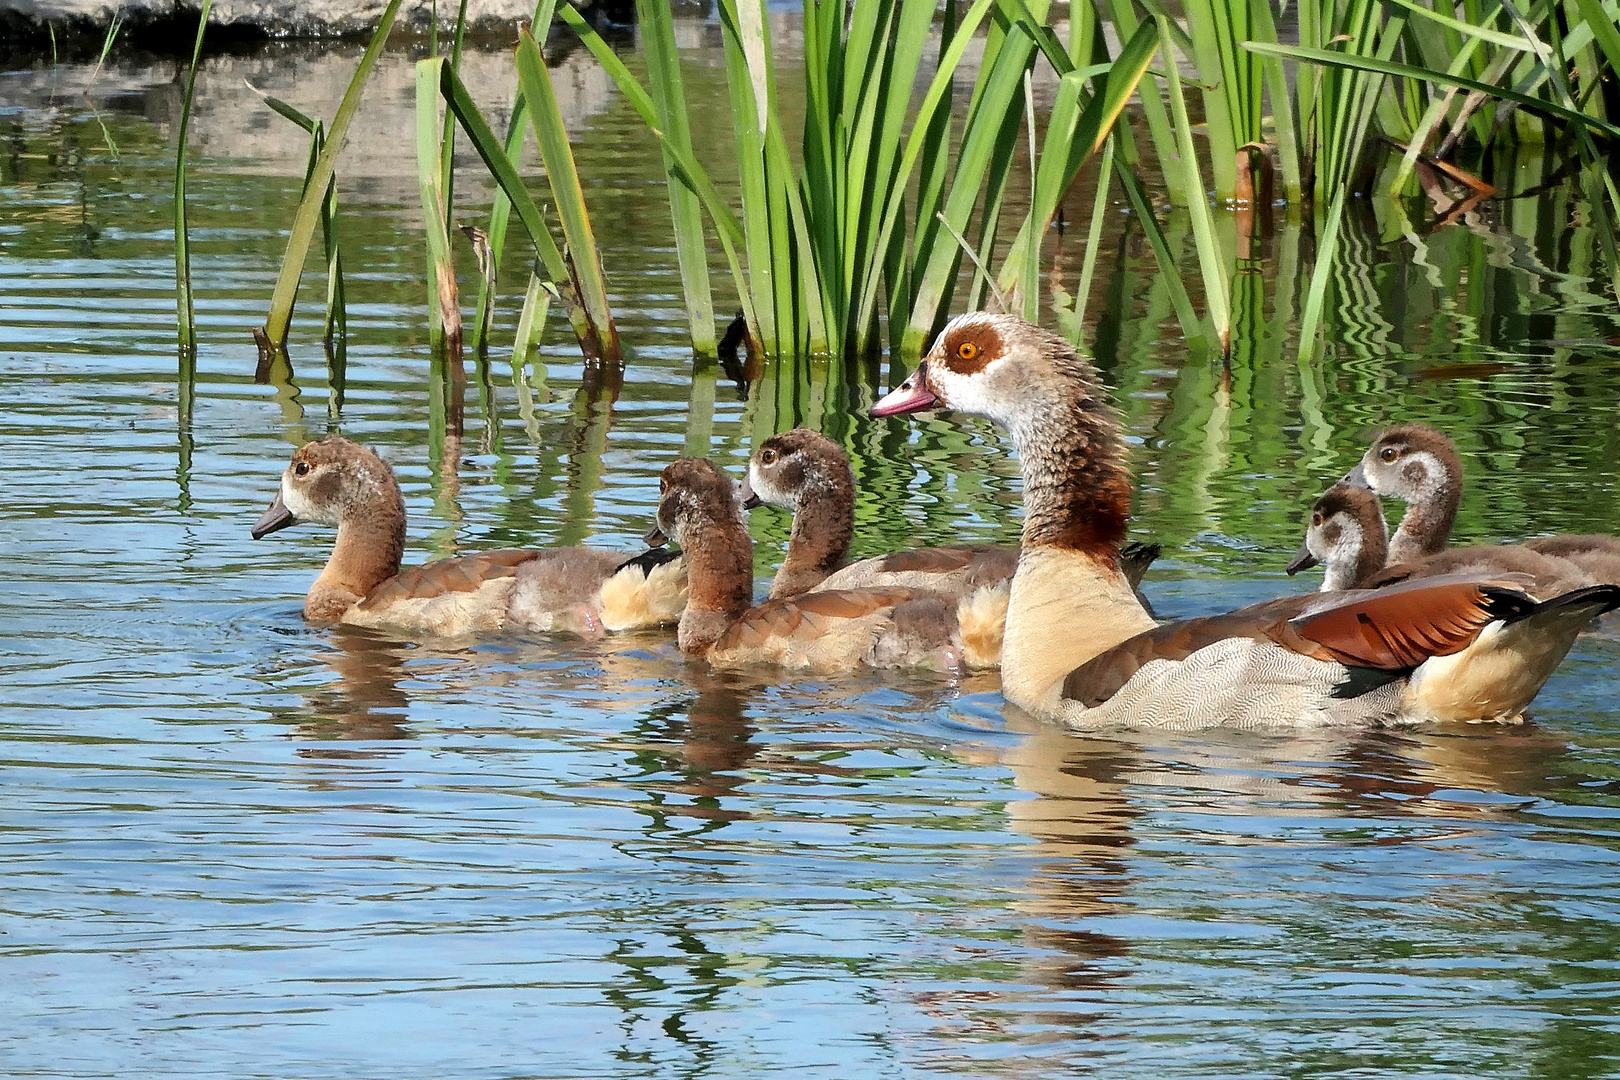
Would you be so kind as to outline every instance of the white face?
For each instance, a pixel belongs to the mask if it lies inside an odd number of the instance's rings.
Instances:
[[[1407,446],[1385,445],[1370,447],[1362,459],[1362,468],[1368,485],[1376,494],[1398,498],[1408,503],[1421,502],[1433,498],[1442,492],[1447,484],[1447,465],[1432,451]]]
[[[281,496],[283,504],[293,515],[298,523],[313,523],[336,527],[340,524],[339,509],[336,505],[323,505],[310,498],[308,492],[309,484],[314,475],[314,470],[319,470],[323,466],[316,466],[305,476],[296,476],[294,470],[302,463],[295,463],[287,468],[284,472],[281,484]]]
[[[1306,544],[1311,553],[1324,568],[1323,590],[1335,590],[1352,588],[1357,584],[1356,578],[1364,541],[1361,525],[1353,516],[1341,511],[1318,523],[1315,519],[1307,533]]]
[[[969,313],[952,319],[928,355],[928,385],[943,406],[972,415],[985,417],[1010,427],[1024,403],[1005,392],[1006,370],[1010,365],[1005,355],[1004,339],[998,322],[1004,318],[980,313]]]
[[[773,477],[763,466],[757,457],[749,461],[749,485],[753,493],[764,503],[796,512],[798,508],[798,492],[777,486]]]
[[[1337,512],[1318,521],[1314,518],[1307,532],[1306,542],[1311,555],[1325,566],[1353,566],[1361,553],[1364,541],[1360,524],[1347,513]]]

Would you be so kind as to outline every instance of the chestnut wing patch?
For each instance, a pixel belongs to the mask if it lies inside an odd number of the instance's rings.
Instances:
[[[473,592],[489,581],[514,576],[519,566],[538,557],[540,552],[523,549],[497,549],[472,555],[437,560],[405,571],[375,588],[358,606],[363,609],[375,609],[399,601],[429,599],[453,592]]]
[[[1455,653],[1470,644],[1490,621],[1523,615],[1536,606],[1522,591],[1480,577],[1459,579],[1428,579],[1402,583],[1382,590],[1345,593],[1325,601],[1317,594],[1279,598],[1212,617],[1183,620],[1140,633],[1072,671],[1063,682],[1063,697],[1092,708],[1110,699],[1143,666],[1156,659],[1183,660],[1196,651],[1224,639],[1242,637],[1273,642],[1303,656],[1352,667],[1404,673],[1433,656]]]
[[[1483,581],[1420,579],[1372,592],[1290,620],[1287,628],[1318,647],[1318,653],[1348,666],[1396,670],[1413,668],[1431,657],[1453,654],[1470,645],[1489,622],[1528,613],[1536,605],[1522,592]],[[1282,636],[1276,639],[1292,647]]]

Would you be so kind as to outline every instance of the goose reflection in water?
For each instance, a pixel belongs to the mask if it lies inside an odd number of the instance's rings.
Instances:
[[[1190,737],[1125,734],[1112,738],[1079,738],[1013,711],[1008,726],[1026,736],[1010,748],[964,752],[961,756],[1004,765],[1024,797],[1006,803],[1008,829],[1032,841],[1018,859],[1027,872],[1010,907],[1022,917],[1022,975],[986,992],[979,981],[914,993],[914,1002],[948,1031],[979,1030],[985,1037],[1043,1044],[1055,1036],[1084,1037],[1134,1005],[1131,981],[1164,958],[1152,942],[1157,937],[1201,939],[1198,954],[1275,929],[1267,907],[1289,903],[1298,890],[1344,888],[1326,860],[1342,855],[1344,839],[1325,845],[1322,830],[1365,831],[1357,846],[1429,845],[1471,832],[1475,823],[1514,810],[1545,794],[1546,778],[1568,770],[1557,764],[1568,752],[1567,742],[1531,726],[1506,731],[1388,730],[1329,732],[1289,738],[1228,733]],[[1162,921],[1158,911],[1185,910],[1174,894],[1183,859],[1196,857],[1202,874],[1225,878],[1229,888],[1195,927]],[[1183,832],[1159,821],[1180,815],[1208,816],[1206,852],[1153,844],[1154,834]],[[1444,886],[1418,874],[1403,886],[1430,891]],[[1266,875],[1280,863],[1289,866],[1286,878]]]

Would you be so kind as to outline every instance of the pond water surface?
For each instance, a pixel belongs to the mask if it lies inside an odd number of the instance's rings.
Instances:
[[[946,414],[915,424],[866,420],[875,371],[770,370],[749,396],[693,377],[656,153],[621,102],[581,85],[576,135],[632,364],[615,406],[584,400],[578,352],[553,324],[521,409],[506,349],[521,283],[506,283],[487,383],[472,363],[459,445],[426,346],[419,213],[407,150],[341,170],[351,307],[347,386],[338,406],[315,322],[323,282],[312,268],[287,372],[257,386],[248,327],[261,321],[302,172],[302,154],[231,98],[243,77],[327,114],[319,71],[353,56],[293,53],[210,61],[191,216],[202,334],[194,402],[177,391],[170,243],[173,69],[114,65],[85,97],[86,70],[42,67],[0,76],[0,417],[5,617],[0,622],[1,1058],[9,1075],[512,1077],[1501,1075],[1569,1078],[1620,1074],[1620,641],[1584,636],[1521,726],[1298,735],[1225,733],[1074,739],[1002,706],[996,678],[712,676],[656,634],[599,641],[507,638],[446,646],[305,627],[298,606],[332,539],[314,527],[248,539],[292,446],[332,428],[380,448],[398,469],[412,518],[409,561],[484,547],[581,541],[631,549],[648,526],[659,469],[692,448],[740,469],[753,438],[799,421],[826,424],[857,454],[864,552],[906,542],[1016,537],[1017,463],[991,427]],[[1619,320],[1556,162],[1499,162],[1503,198],[1463,222],[1426,231],[1421,206],[1368,207],[1330,301],[1329,356],[1302,369],[1292,346],[1297,231],[1282,227],[1253,268],[1267,300],[1243,330],[1230,377],[1181,346],[1148,251],[1115,215],[1087,334],[1128,418],[1141,492],[1133,532],[1166,545],[1146,590],[1163,616],[1193,615],[1315,585],[1281,576],[1310,498],[1352,461],[1377,423],[1426,418],[1455,433],[1474,470],[1458,532],[1467,540],[1620,528]],[[712,27],[685,26],[693,84],[719,86]],[[786,520],[755,516],[761,583],[779,556]],[[408,56],[390,57],[376,100],[409,81]],[[488,194],[467,174],[464,216],[477,220]]]

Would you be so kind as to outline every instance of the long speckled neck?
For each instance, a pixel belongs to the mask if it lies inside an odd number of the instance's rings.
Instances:
[[[705,652],[752,603],[752,541],[743,525],[734,514],[710,517],[683,528],[681,540],[687,563],[689,579],[688,601],[678,627],[678,645],[684,652],[697,653]]]
[[[1052,547],[1078,551],[1117,568],[1119,547],[1125,538],[1133,485],[1124,459],[1114,411],[1099,399],[1099,389],[1077,363],[1074,368],[1061,366],[1057,381],[1032,388],[1035,396],[1009,428],[1019,455],[1023,479],[1025,516],[1022,538],[1023,548]]]
[[[773,598],[794,596],[812,589],[845,564],[853,537],[853,492],[847,481],[828,480],[802,492],[796,509],[786,556],[772,583],[769,595]]]

